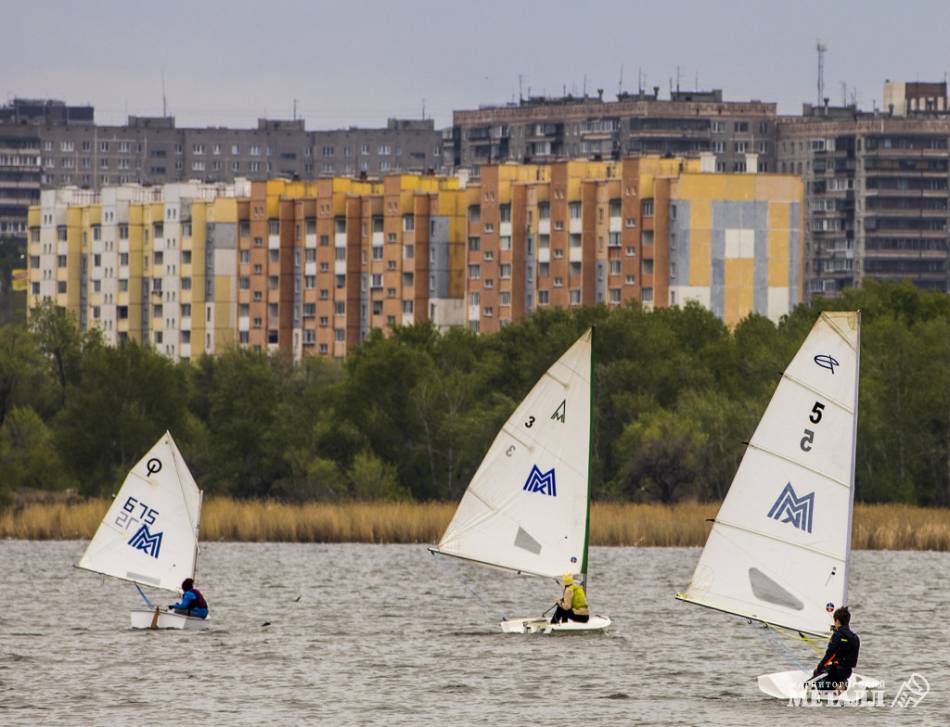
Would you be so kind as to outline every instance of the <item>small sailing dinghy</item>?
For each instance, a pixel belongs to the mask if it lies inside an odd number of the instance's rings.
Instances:
[[[789,636],[828,638],[832,631],[832,611],[848,603],[848,578],[850,566],[860,349],[860,312],[826,312],[821,315],[784,373],[750,442],[713,525],[688,589],[676,598],[755,621]],[[758,685],[763,692],[778,699],[803,698],[814,691],[804,683],[811,678],[811,671],[792,670],[759,676]],[[854,673],[842,701],[858,700],[879,683]]]
[[[140,586],[149,586],[178,593],[182,580],[195,576],[202,495],[170,433],[166,432],[144,457],[131,469],[77,567],[134,583],[149,608],[131,610],[131,627],[135,629],[203,629],[208,627],[208,620],[166,611],[150,602]]]
[[[433,553],[459,558],[487,566],[545,578],[558,578],[565,573],[579,573],[586,587],[588,548],[593,367],[593,329],[589,329],[550,367],[502,427],[472,479],[450,523]],[[601,631],[611,623],[608,617],[591,614],[588,621],[553,624],[542,615],[501,621],[502,632],[515,633]]]

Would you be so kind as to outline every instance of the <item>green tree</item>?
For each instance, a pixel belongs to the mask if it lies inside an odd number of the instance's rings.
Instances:
[[[350,492],[353,498],[361,500],[402,500],[409,499],[408,493],[399,485],[396,468],[386,463],[367,450],[358,454],[355,458],[349,472]]]
[[[96,347],[82,353],[78,385],[69,385],[65,406],[54,418],[57,446],[77,479],[84,494],[95,495],[112,492],[131,466],[145,453],[166,430],[179,431],[186,427],[189,420],[187,409],[187,385],[181,370],[164,356],[134,343],[126,343],[116,347]]]
[[[649,500],[656,499],[668,505],[685,497],[698,495],[696,484],[701,479],[702,451],[707,438],[690,418],[664,410],[657,410],[646,414],[626,427],[616,444],[618,459],[621,463],[617,482],[620,492],[634,499]]]
[[[53,433],[31,408],[13,407],[0,429],[0,460],[3,464],[2,482],[4,486],[14,489],[55,490],[67,489],[74,484],[67,475],[55,444]]]
[[[34,339],[24,325],[7,325],[0,328],[0,427],[4,422],[7,415],[15,406],[33,406],[42,411],[48,408],[49,379],[46,375],[42,357],[36,347]]]

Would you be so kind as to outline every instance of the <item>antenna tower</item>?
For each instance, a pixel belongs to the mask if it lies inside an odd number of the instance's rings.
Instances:
[[[818,40],[816,46],[818,57],[817,88],[818,95],[817,104],[820,108],[823,104],[824,94],[824,56],[828,49],[828,46],[820,40]]]

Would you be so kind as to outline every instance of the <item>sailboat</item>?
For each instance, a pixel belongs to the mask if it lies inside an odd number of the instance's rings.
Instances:
[[[713,525],[689,586],[677,599],[759,622],[794,638],[830,637],[833,611],[848,603],[860,355],[860,312],[823,312],[785,371],[752,437]],[[779,698],[803,698],[810,690],[811,671],[793,670],[759,676],[758,685],[764,693]],[[845,698],[856,699],[878,683],[853,673]]]
[[[209,620],[166,611],[150,602],[141,586],[147,586],[178,593],[182,580],[195,576],[202,495],[170,433],[166,432],[130,471],[78,564],[80,568],[134,583],[148,608],[131,610],[131,628],[205,629]]]
[[[566,573],[579,573],[586,588],[588,561],[591,437],[593,377],[593,329],[589,329],[548,369],[502,427],[469,484],[450,523],[433,553],[458,558],[507,571],[545,578],[557,578]],[[550,623],[543,615],[503,620],[500,625],[505,633],[524,633],[604,630],[611,623],[608,617],[591,614],[587,622]]]

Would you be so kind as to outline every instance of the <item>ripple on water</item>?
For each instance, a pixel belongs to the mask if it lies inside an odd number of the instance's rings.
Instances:
[[[554,583],[474,568],[461,562],[432,559],[422,546],[204,543],[200,586],[211,603],[213,623],[208,631],[151,633],[128,630],[128,610],[139,602],[132,586],[71,569],[86,543],[0,541],[0,583],[8,593],[28,592],[41,609],[34,613],[6,610],[0,623],[0,724],[167,724],[171,713],[184,711],[209,724],[252,725],[267,723],[371,724],[397,720],[415,724],[494,725],[549,724],[563,722],[566,704],[583,705],[590,725],[660,724],[749,725],[783,721],[789,714],[784,706],[759,694],[754,677],[783,662],[742,620],[675,602],[670,594],[689,583],[699,549],[593,548],[590,558],[595,570],[590,596],[593,608],[612,617],[614,626],[596,638],[503,635],[498,629],[496,613],[535,613],[549,606],[559,590]],[[943,611],[944,589],[917,587],[950,566],[950,554],[856,552],[851,583],[855,629],[862,635],[862,669],[896,687],[916,670],[933,685],[950,682],[947,652],[932,645],[950,642],[950,619],[929,619],[925,629],[914,619],[898,618],[912,592],[914,612]],[[937,697],[914,709],[915,724],[945,725]],[[565,664],[588,679],[559,679]],[[835,713],[835,721],[848,725],[863,715]],[[76,609],[76,603],[108,605],[108,610]],[[888,713],[869,716],[888,725]],[[797,655],[805,662],[814,658],[808,650]]]

